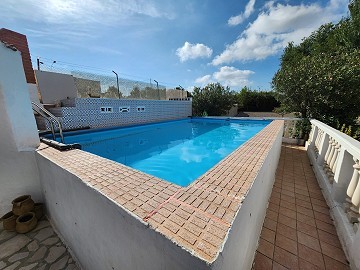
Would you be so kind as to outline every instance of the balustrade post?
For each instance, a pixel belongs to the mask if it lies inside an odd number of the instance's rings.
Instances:
[[[315,138],[317,138],[318,132],[318,127],[312,124],[312,126],[311,133],[309,137],[310,145],[310,149],[314,149],[315,143],[314,137]]]
[[[344,205],[344,209],[351,224],[352,223],[358,223],[359,221],[360,216],[359,212],[360,200],[360,167],[359,160],[358,160],[354,158],[355,163],[353,166],[354,171],[346,192],[347,197]]]
[[[325,172],[327,172],[330,168],[330,164],[334,154],[335,150],[335,146],[336,144],[334,139],[333,138],[329,144],[330,151],[329,152],[329,156],[328,154],[327,158],[324,163],[323,167]]]
[[[317,159],[317,164],[322,165],[324,161],[325,155],[329,146],[329,135],[324,133],[322,136],[319,147],[319,151]]]

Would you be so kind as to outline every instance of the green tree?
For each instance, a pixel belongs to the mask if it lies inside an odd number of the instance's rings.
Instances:
[[[206,86],[202,88],[198,87],[194,87],[193,96],[193,103],[192,101],[193,109],[193,114],[199,116],[204,114],[211,116],[218,116],[225,115],[230,108],[231,108],[235,101],[235,93],[231,91],[229,87],[226,88],[219,83],[211,83]]]
[[[286,47],[281,58],[281,64],[280,68],[273,77],[272,84],[278,98],[287,111],[291,111],[300,112],[302,117],[306,118],[310,117],[315,118],[337,128],[340,123],[352,124],[356,117],[360,115],[360,93],[359,89],[360,81],[360,55],[359,0],[350,3],[349,7],[351,16],[342,20],[337,24],[326,24],[322,26],[315,32],[311,35],[303,40],[298,46],[291,43]]]
[[[141,91],[139,87],[138,86],[134,86],[131,92],[130,93],[129,98],[133,98],[137,99],[141,98]]]
[[[236,97],[239,108],[239,110],[246,111],[257,111],[268,112],[273,111],[276,107],[280,106],[280,103],[276,100],[275,95],[273,92],[269,91],[253,91],[248,88],[245,85],[240,92],[236,94]]]

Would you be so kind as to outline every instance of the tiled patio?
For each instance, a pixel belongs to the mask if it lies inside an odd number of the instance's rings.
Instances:
[[[283,144],[275,182],[260,239],[259,244],[254,262],[253,269],[349,269],[347,260],[345,256],[340,243],[327,206],[311,167],[304,147],[301,147]]]

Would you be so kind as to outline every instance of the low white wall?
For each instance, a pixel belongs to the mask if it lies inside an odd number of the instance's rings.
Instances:
[[[176,245],[162,235],[147,227],[147,225],[117,204],[101,194],[72,174],[37,153],[37,159],[41,177],[42,188],[44,193],[47,210],[50,219],[84,269],[90,270],[115,269],[163,270],[168,269],[174,270],[179,269],[209,269],[207,264]]]
[[[251,269],[258,243],[268,204],[275,178],[275,175],[281,151],[283,127],[279,132],[275,141],[254,181],[250,190],[239,210],[233,223],[223,250],[215,264],[213,270],[220,270]]]
[[[37,201],[42,200],[38,171],[35,159],[34,149],[39,145],[39,140],[34,117],[31,107],[30,99],[20,53],[7,48],[4,44],[0,42],[0,142],[0,216],[11,210],[11,202],[15,197],[25,194],[30,194]]]
[[[74,79],[72,75],[43,71],[35,70],[35,74],[40,93],[41,95],[42,103],[47,104],[45,103],[55,104],[60,103],[61,100],[68,98],[75,98],[77,95],[77,91],[75,85]]]

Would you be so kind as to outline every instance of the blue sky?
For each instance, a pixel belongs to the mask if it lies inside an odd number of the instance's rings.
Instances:
[[[180,85],[189,90],[196,86],[218,81],[234,90],[238,90],[245,86],[255,89],[268,90],[273,76],[279,66],[279,59],[284,48],[289,41],[299,42],[322,24],[331,21],[336,22],[347,15],[348,0],[310,1],[267,1],[251,0],[247,1],[191,0],[172,1],[162,0],[2,0],[0,7],[0,26],[22,33],[27,36],[33,63],[40,57],[42,62],[49,66],[55,61],[54,68],[65,69],[75,68],[110,75],[113,69],[123,78],[147,81],[154,79],[170,88]]]

